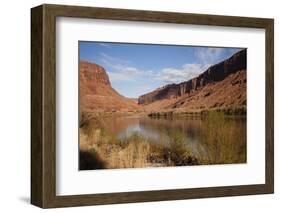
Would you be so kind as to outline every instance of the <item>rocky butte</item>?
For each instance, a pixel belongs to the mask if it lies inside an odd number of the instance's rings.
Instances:
[[[125,97],[119,94],[116,90],[112,88],[109,78],[104,68],[96,64],[85,61],[80,61],[79,87],[80,89],[80,112],[91,113],[103,113],[126,112],[133,112],[139,109],[140,107],[135,101]]]

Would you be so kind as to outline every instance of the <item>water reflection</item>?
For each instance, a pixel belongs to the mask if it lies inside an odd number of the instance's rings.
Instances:
[[[195,156],[210,155],[214,155],[213,151],[219,156],[218,152],[226,152],[224,151],[231,152],[232,148],[236,153],[239,148],[244,152],[246,148],[246,117],[242,117],[236,116],[223,118],[223,121],[220,121],[215,124],[207,118],[198,116],[193,117],[171,118],[152,118],[144,116],[131,116],[126,117],[121,117],[107,118],[103,119],[103,125],[105,129],[119,139],[126,139],[136,133],[156,143],[160,141],[168,144],[170,141],[170,137],[175,131],[181,134],[185,142]],[[224,141],[220,140],[216,135],[220,128],[223,132]],[[239,141],[237,142],[233,141],[236,136]]]

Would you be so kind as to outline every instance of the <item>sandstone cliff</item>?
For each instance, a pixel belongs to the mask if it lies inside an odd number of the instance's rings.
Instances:
[[[108,76],[104,68],[96,64],[91,63],[84,61],[80,61],[80,77],[79,81],[80,85],[79,84],[80,90],[80,111],[83,112],[116,112],[128,112],[138,110],[140,107],[136,102],[119,94],[118,92],[111,87],[110,81]]]
[[[138,100],[138,103],[144,106],[147,111],[154,111],[166,109],[174,109],[181,108],[187,110],[199,110],[224,107],[241,107],[246,106],[246,49],[238,52],[228,59],[210,67],[204,72],[197,77],[187,81],[177,84],[170,84],[144,95],[140,96]]]
[[[80,61],[80,112],[100,113],[131,112],[139,112],[144,110],[147,112],[176,111],[180,112],[209,110],[219,108],[246,108],[246,81],[247,77],[246,68],[246,49],[235,54],[228,59],[210,67],[204,72],[195,78],[178,84],[170,84],[139,97],[137,100],[124,97],[112,88],[109,78],[104,68],[98,65],[84,61]]]

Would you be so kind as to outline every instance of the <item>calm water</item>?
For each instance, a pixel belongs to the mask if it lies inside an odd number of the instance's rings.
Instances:
[[[183,137],[184,142],[189,146],[195,156],[205,154],[215,147],[216,151],[218,150],[222,152],[229,152],[235,150],[231,152],[237,152],[237,156],[241,152],[245,152],[246,146],[246,117],[225,117],[223,121],[214,121],[214,124],[209,120],[203,117],[191,117],[167,119],[163,118],[152,118],[144,116],[133,116],[129,117],[120,117],[103,119],[104,126],[108,132],[115,135],[119,139],[124,139],[136,133],[156,143],[160,141],[168,144],[174,131],[178,133]],[[218,138],[223,138],[220,143],[216,142]],[[211,144],[209,144],[208,138],[210,138]],[[232,155],[236,155],[236,153],[231,153]]]

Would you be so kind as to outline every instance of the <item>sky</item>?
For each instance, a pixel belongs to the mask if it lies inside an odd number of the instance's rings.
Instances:
[[[109,76],[112,87],[124,96],[132,98],[137,98],[142,95],[152,91],[167,84],[178,83],[189,80],[197,76],[203,72],[210,66],[228,58],[235,53],[242,49],[236,48],[200,47],[192,46],[167,45],[147,44],[110,43],[106,42],[93,42],[79,41],[79,48],[80,60],[84,60],[90,62],[103,66]]]

